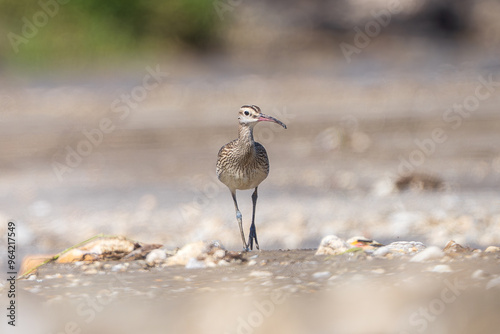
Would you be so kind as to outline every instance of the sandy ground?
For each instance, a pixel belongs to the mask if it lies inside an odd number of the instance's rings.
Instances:
[[[41,268],[35,277],[17,282],[18,324],[15,333],[57,333],[69,330],[98,333],[109,332],[133,333],[139,330],[151,333],[177,332],[188,333],[268,333],[285,330],[295,333],[326,332],[348,333],[493,333],[497,329],[500,291],[500,253],[452,256],[421,262],[410,262],[411,256],[376,257],[360,252],[335,256],[322,255],[314,256],[315,250],[281,250],[276,251],[249,252],[243,255],[243,262],[212,268],[187,269],[183,266],[161,267],[148,267],[143,260],[128,262],[99,262],[91,264],[52,264]]]

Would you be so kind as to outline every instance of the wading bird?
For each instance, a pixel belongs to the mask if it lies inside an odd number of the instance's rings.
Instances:
[[[286,129],[286,125],[280,121],[273,117],[263,114],[258,106],[252,105],[243,105],[239,111],[239,137],[225,145],[219,150],[216,168],[216,173],[219,180],[229,188],[234,202],[236,212],[236,216],[240,231],[244,249],[246,251],[253,249],[253,241],[255,240],[256,249],[259,249],[255,224],[255,216],[257,197],[257,189],[260,183],[268,176],[269,170],[269,161],[265,148],[259,143],[254,141],[253,134],[253,128],[259,122],[264,121],[268,121],[276,123]],[[236,197],[236,190],[246,190],[248,189],[255,189],[252,195],[253,208],[252,221],[249,233],[248,243],[246,243],[242,224],[242,216],[239,210]]]

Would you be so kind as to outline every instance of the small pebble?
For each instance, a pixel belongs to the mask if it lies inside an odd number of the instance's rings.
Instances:
[[[343,253],[352,247],[342,239],[334,235],[330,235],[325,237],[321,241],[317,251],[314,255],[337,255]]]
[[[373,253],[374,256],[378,256],[382,257],[390,253],[390,249],[388,247],[384,246],[385,247],[381,247],[375,250]]]
[[[496,288],[500,288],[500,277],[495,277],[497,278],[492,279],[487,283],[486,288],[487,290],[495,287]]]
[[[477,252],[475,251],[468,257],[473,258],[479,258],[483,255],[482,254],[480,250]]]
[[[469,247],[465,247],[459,244],[452,240],[450,240],[446,245],[443,250],[446,254],[450,254],[451,255],[456,254],[471,253],[475,250]]]
[[[381,268],[378,268],[371,271],[374,273],[379,274],[383,274],[385,273],[385,269]]]
[[[227,252],[223,249],[219,249],[214,252],[213,257],[217,259],[221,259],[225,257],[226,253]]]
[[[424,250],[427,247],[423,243],[415,241],[397,241],[399,242],[394,242],[388,245],[376,249],[373,253],[374,256],[387,257],[390,255],[397,255],[414,254]]]
[[[151,266],[163,262],[167,257],[165,251],[161,249],[153,249],[146,257],[146,263]]]
[[[205,263],[206,267],[212,268],[217,266],[218,264],[214,262],[211,260],[205,260]]]
[[[227,266],[231,264],[227,261],[225,260],[224,260],[220,260],[217,264],[217,265],[222,266]]]
[[[490,246],[486,248],[485,252],[491,253],[500,252],[500,247],[494,246]]]
[[[121,272],[126,271],[127,268],[128,267],[121,263],[119,264],[117,264],[111,267],[111,271],[114,272]]]
[[[202,261],[200,261],[194,258],[190,258],[185,266],[186,269],[202,269],[207,267],[207,265]]]
[[[452,270],[450,266],[449,265],[445,265],[441,264],[442,265],[437,265],[431,269],[431,272],[444,273],[452,272]]]
[[[312,275],[313,278],[316,279],[325,279],[330,277],[331,273],[328,271],[324,271],[322,272],[317,272]]]
[[[249,275],[249,276],[254,277],[260,277],[262,278],[267,277],[271,277],[273,274],[271,272],[267,271],[252,271]]]
[[[439,248],[435,246],[431,246],[422,251],[415,255],[411,258],[410,262],[423,262],[431,260],[435,260],[444,257],[445,253]]]
[[[249,266],[253,266],[257,264],[257,261],[253,259],[249,261],[247,265]]]
[[[57,273],[58,274],[50,275],[45,275],[45,277],[43,278],[48,279],[61,278],[62,276],[61,274]]]
[[[483,279],[489,276],[489,274],[480,269],[474,271],[471,276],[472,279]]]
[[[299,290],[297,286],[293,285],[287,285],[281,288],[281,289],[285,291],[287,291],[293,293],[297,292]]]

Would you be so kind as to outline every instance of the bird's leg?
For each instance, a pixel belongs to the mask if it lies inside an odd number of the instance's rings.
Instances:
[[[253,248],[253,240],[255,240],[256,249],[259,250],[259,247],[255,225],[255,220],[256,204],[258,195],[257,192],[257,188],[256,186],[255,190],[252,195],[253,208],[252,221],[250,229],[249,236],[248,244],[251,251]]]
[[[243,232],[242,221],[242,215],[238,207],[237,201],[236,198],[236,191],[231,191],[231,194],[234,202],[236,213],[236,217],[238,222],[242,240],[243,244],[244,251],[248,251],[248,246],[245,241],[244,230]]]

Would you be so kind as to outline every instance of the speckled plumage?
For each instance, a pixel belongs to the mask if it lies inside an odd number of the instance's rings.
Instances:
[[[259,247],[255,225],[255,216],[257,197],[257,189],[259,185],[269,175],[269,162],[266,150],[261,144],[254,141],[253,134],[253,129],[256,124],[261,121],[269,121],[274,122],[282,126],[286,129],[286,125],[273,117],[262,114],[260,108],[254,105],[243,105],[239,112],[239,137],[225,145],[219,150],[216,167],[216,172],[218,179],[228,187],[230,191],[235,205],[236,215],[244,248],[245,250],[252,249],[254,240],[258,250]],[[246,190],[254,188],[255,189],[252,195],[253,207],[252,223],[250,229],[248,244],[245,242],[245,238],[242,226],[242,216],[239,210],[236,198],[236,190]]]
[[[243,190],[256,188],[268,175],[269,171],[269,162],[266,150],[260,143],[254,141],[252,131],[254,130],[249,126],[240,124],[239,129],[239,138],[232,141],[224,146],[219,150],[216,171],[217,176],[221,182],[225,184],[231,191],[238,190]]]

